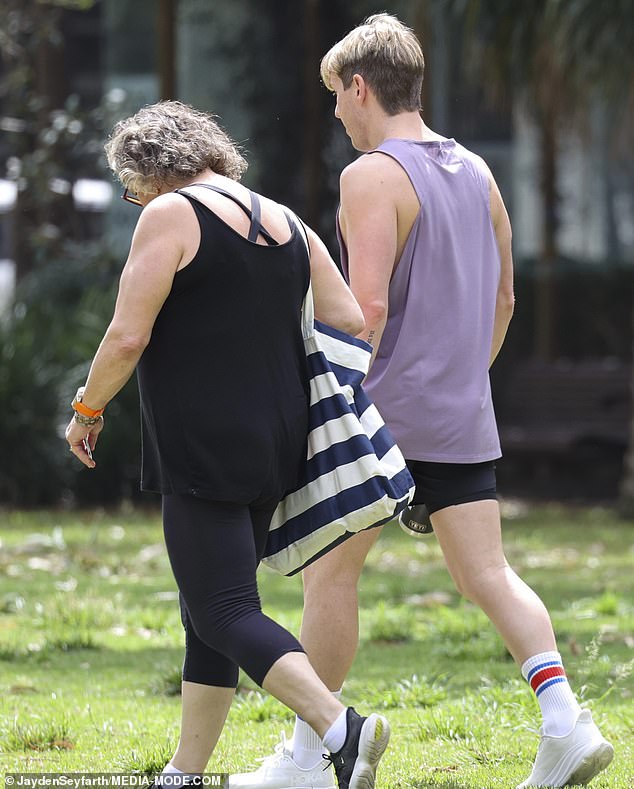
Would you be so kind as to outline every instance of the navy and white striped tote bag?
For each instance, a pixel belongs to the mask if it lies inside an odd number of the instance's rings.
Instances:
[[[312,291],[310,285],[303,306],[303,333],[310,378],[310,406],[307,462],[301,484],[279,503],[271,523],[263,563],[285,575],[294,574],[357,532],[384,524],[397,516],[408,504],[414,492],[414,482],[408,470],[403,456],[377,410],[360,385],[368,371],[372,349],[369,344],[314,319]]]

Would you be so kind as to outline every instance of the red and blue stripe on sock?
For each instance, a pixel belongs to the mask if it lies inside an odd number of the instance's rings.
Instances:
[[[548,661],[535,666],[528,674],[527,679],[537,697],[547,688],[557,683],[567,682],[567,678],[562,664],[556,661]]]

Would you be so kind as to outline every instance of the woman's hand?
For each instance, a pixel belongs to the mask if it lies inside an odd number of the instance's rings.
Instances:
[[[89,426],[81,425],[72,417],[65,431],[65,437],[69,444],[70,450],[83,464],[89,468],[94,468],[96,464],[92,457],[92,453],[96,445],[99,434],[103,428],[104,424],[103,416],[93,425]]]

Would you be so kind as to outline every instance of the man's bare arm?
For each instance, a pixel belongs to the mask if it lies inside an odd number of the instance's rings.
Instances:
[[[393,163],[385,157],[372,155],[359,159],[343,171],[340,183],[341,206],[340,215],[341,230],[347,247],[350,287],[363,312],[366,327],[359,336],[370,343],[377,350],[387,321],[389,285],[395,262],[397,247],[397,211],[393,193]]]
[[[512,238],[511,224],[497,184],[491,174],[490,179],[490,210],[500,256],[501,265],[500,278],[497,294],[493,335],[489,366],[492,365],[502,346],[514,311],[513,269],[512,250],[511,242]]]

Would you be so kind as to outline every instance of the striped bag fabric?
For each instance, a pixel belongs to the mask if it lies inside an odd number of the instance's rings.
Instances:
[[[263,563],[286,576],[294,574],[357,532],[384,524],[397,516],[408,504],[414,492],[414,482],[408,470],[403,456],[377,410],[360,385],[368,371],[372,349],[369,344],[314,319],[312,290],[310,285],[303,306],[303,333],[310,378],[310,406],[307,462],[301,484],[279,503],[271,523]]]

